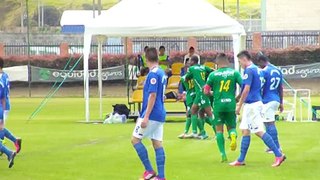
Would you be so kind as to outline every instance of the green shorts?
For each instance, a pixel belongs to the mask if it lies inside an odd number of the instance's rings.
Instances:
[[[228,127],[232,128],[236,128],[236,115],[234,111],[232,112],[214,112],[214,123],[217,125],[221,125],[225,124]]]
[[[199,106],[200,108],[204,108],[211,107],[211,103],[209,97],[207,95],[201,94],[196,94],[196,96],[194,100],[193,104]]]

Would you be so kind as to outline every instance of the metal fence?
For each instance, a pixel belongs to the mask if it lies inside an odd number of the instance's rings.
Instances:
[[[30,55],[59,55],[60,53],[60,45],[30,45]],[[5,47],[5,53],[7,56],[16,55],[28,55],[28,45],[26,44],[6,44]]]
[[[298,32],[300,31],[295,31],[293,32],[262,32],[262,48],[282,48],[280,49],[286,48],[292,46],[304,46],[315,45],[319,45],[319,41],[320,31],[304,31]]]
[[[298,46],[319,45],[320,31],[295,31],[293,32],[261,32],[262,36],[262,48],[286,48],[292,46]],[[132,39],[133,45],[133,53],[141,53],[146,45],[156,47],[165,46],[166,50],[168,54],[173,51],[182,51],[186,52],[188,49],[188,38],[180,38],[136,38]],[[204,38],[197,38],[198,44],[197,48],[199,52],[210,51],[232,51],[232,37],[208,37]],[[60,44],[32,44],[30,47],[30,55],[60,55]],[[28,47],[26,43],[17,43],[15,44],[5,44],[5,55],[9,56],[14,55],[28,55]],[[107,43],[103,45],[103,54],[124,54],[125,47],[122,39],[118,42],[114,43]],[[83,44],[69,44],[69,54],[79,53],[79,54],[83,53]],[[246,45],[247,49],[252,49],[253,43],[252,38],[252,34],[248,32],[247,36]],[[91,47],[91,54],[97,54],[97,45],[93,44]]]
[[[173,51],[187,51],[188,47],[187,42],[188,42],[187,38],[134,38],[133,40],[132,38],[133,46],[133,53],[138,53],[142,52],[145,46],[149,46],[160,48],[158,47],[163,46],[166,48],[167,54],[168,54]]]

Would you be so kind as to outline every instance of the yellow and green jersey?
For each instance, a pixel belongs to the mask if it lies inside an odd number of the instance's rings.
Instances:
[[[186,79],[191,80],[189,79],[193,79],[195,88],[195,92],[198,94],[203,94],[203,87],[206,83],[207,78],[209,75],[213,70],[210,68],[206,66],[195,64],[197,65],[190,66],[186,75]]]
[[[215,112],[228,112],[235,111],[236,105],[236,84],[240,85],[240,87],[242,83],[242,79],[241,76],[239,72],[231,68],[226,67],[224,68],[220,68],[217,70],[211,73],[208,78],[206,84],[213,88],[214,106]]]
[[[194,81],[192,79],[187,81],[186,80],[186,75],[185,75],[181,77],[180,82],[180,84],[181,82],[183,87],[186,92],[186,102],[187,106],[191,106],[193,102],[193,100],[195,96],[194,85]]]

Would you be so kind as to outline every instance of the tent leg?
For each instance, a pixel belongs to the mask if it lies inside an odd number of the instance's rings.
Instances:
[[[103,112],[102,95],[102,88],[103,90],[102,84],[103,86],[102,77],[102,45],[104,38],[103,36],[99,36],[98,39],[98,85],[99,101],[99,118],[102,119],[103,117]]]
[[[85,34],[84,37],[84,52],[83,50],[84,58],[83,64],[84,80],[84,89],[85,107],[85,118],[86,122],[89,122],[90,120],[90,115],[89,108],[90,110],[89,103],[89,63],[88,65],[90,51],[91,39],[92,34]]]

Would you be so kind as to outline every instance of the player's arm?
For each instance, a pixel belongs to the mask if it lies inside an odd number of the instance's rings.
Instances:
[[[241,88],[242,84],[242,78],[239,72],[237,71],[235,71],[236,85],[237,83],[240,88]],[[239,102],[241,97],[241,93],[240,90],[238,95],[236,95],[236,102]]]
[[[210,74],[208,78],[207,77],[207,81],[204,87],[204,92],[206,95],[210,95],[211,90],[213,82],[214,76],[214,74]]]
[[[283,84],[282,83],[283,79],[281,76],[281,80],[278,88],[280,98],[280,102],[279,111],[282,112],[283,112],[284,108],[283,101]]]
[[[186,74],[185,81],[189,81],[190,80],[193,78],[193,75],[191,71],[192,71],[192,67],[190,67],[187,72]]]
[[[252,81],[252,74],[250,70],[246,70],[248,71],[245,71],[243,81],[243,87],[239,102],[238,102],[236,110],[236,114],[240,115],[240,111],[242,107],[242,106],[246,100],[250,91],[250,89]]]
[[[148,76],[149,76],[147,80],[149,84],[148,92],[149,94],[147,106],[145,114],[143,121],[143,123],[141,125],[142,128],[145,128],[147,126],[151,112],[152,112],[156,99],[158,83],[160,82],[157,82],[157,77],[154,73],[150,72]]]

